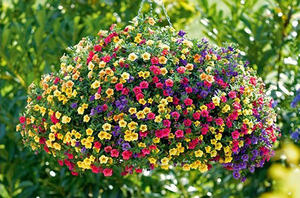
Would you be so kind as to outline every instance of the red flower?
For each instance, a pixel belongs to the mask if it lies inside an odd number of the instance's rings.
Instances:
[[[138,86],[135,87],[132,89],[135,94],[141,93],[142,92],[140,87],[136,87]]]
[[[106,105],[105,103],[102,107],[102,110],[105,111],[108,109],[107,103]]]
[[[100,149],[101,147],[101,142],[100,144],[97,140],[97,142],[94,142],[94,148]]]
[[[38,96],[37,99],[37,100],[41,100],[42,98],[42,96]]]
[[[19,119],[19,120],[21,124],[25,123],[26,119],[24,116],[21,116]]]
[[[138,93],[136,96],[137,101],[139,101],[139,100],[144,98],[144,95],[142,93]]]
[[[142,154],[145,155],[149,155],[150,154],[150,150],[146,148],[142,149]]]
[[[57,160],[60,166],[63,166],[63,161],[58,159],[59,160]]]
[[[139,168],[138,167],[135,171],[137,172],[135,173],[142,173],[143,169]]]
[[[129,160],[131,158],[132,154],[132,152],[127,150],[122,152],[122,156],[124,160]]]
[[[230,98],[236,98],[236,92],[234,91],[230,91],[228,94]]]
[[[185,105],[187,106],[191,106],[193,104],[193,100],[189,98],[186,98],[184,101]]]
[[[188,93],[192,93],[192,88],[191,87],[187,87],[186,89],[185,87],[186,92]]]
[[[103,171],[104,176],[107,177],[112,176],[113,170],[109,168],[105,168]]]
[[[54,112],[51,117],[51,120],[54,125],[60,121],[56,118],[55,113],[56,112]]]
[[[250,84],[254,84],[252,85],[256,86],[257,82],[256,83],[256,78],[255,77],[251,77],[250,80]]]
[[[78,173],[74,171],[71,171],[72,175],[74,176],[78,176]]]

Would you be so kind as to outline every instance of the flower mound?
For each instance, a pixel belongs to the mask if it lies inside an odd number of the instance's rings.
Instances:
[[[69,55],[61,57],[61,70],[57,73],[43,76],[39,87],[31,84],[26,111],[20,118],[20,124],[16,127],[22,134],[25,145],[37,151],[43,151],[57,158],[60,165],[66,164],[75,176],[89,169],[95,173],[102,173],[106,176],[112,176],[117,169],[122,169],[122,175],[130,174],[134,172],[140,173],[144,170],[159,167],[167,169],[171,166],[180,166],[186,171],[197,169],[202,172],[206,172],[215,164],[221,164],[226,168],[233,171],[233,177],[243,180],[248,171],[253,172],[256,167],[261,167],[273,154],[272,147],[278,135],[278,128],[275,123],[276,115],[271,106],[271,100],[266,97],[262,80],[256,77],[254,71],[248,66],[248,62],[243,62],[238,50],[232,46],[220,47],[208,45],[206,38],[201,41],[187,39],[183,31],[176,32],[172,27],[155,27],[156,20],[148,16],[145,20],[136,21],[122,30],[118,30],[112,25],[109,31],[98,31],[99,38],[94,40],[85,38],[70,50]]]

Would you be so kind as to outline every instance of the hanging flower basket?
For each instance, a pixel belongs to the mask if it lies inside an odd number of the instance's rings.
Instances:
[[[256,77],[255,73],[233,45],[222,47],[208,44],[207,40],[187,39],[184,31],[177,32],[170,26],[158,27],[159,20],[151,17],[136,20],[120,31],[113,24],[109,31],[100,30],[97,39],[83,38],[76,46],[69,48],[69,53],[61,58],[61,67],[60,72],[44,75],[39,86],[32,84],[29,89],[28,103],[16,129],[21,132],[25,145],[38,152],[44,151],[57,159],[60,165],[66,164],[74,175],[87,171],[112,176],[117,169],[121,169],[123,175],[156,168],[168,169],[172,166],[180,166],[186,171],[197,169],[202,172],[206,172],[215,164],[220,164],[232,171],[235,178],[243,180],[248,171],[253,172],[256,167],[261,167],[273,154],[272,147],[278,135],[278,128],[275,123],[276,115],[271,106],[271,100],[266,96],[262,80]]]

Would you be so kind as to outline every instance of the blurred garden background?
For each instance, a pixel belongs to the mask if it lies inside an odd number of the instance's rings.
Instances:
[[[264,79],[269,95],[274,98],[273,106],[278,113],[278,120],[281,130],[282,136],[276,144],[276,154],[265,167],[248,176],[244,183],[235,180],[227,170],[217,167],[204,174],[197,171],[184,172],[175,169],[170,171],[156,170],[138,175],[134,174],[129,176],[117,178],[105,178],[91,173],[81,177],[75,177],[64,167],[57,166],[57,162],[48,158],[44,155],[35,155],[23,146],[20,134],[16,132],[15,127],[18,122],[18,116],[25,106],[27,97],[27,88],[33,81],[38,82],[42,74],[58,71],[59,62],[67,47],[77,44],[82,37],[89,36],[96,37],[99,29],[108,29],[112,23],[116,23],[120,27],[124,27],[131,19],[137,15],[141,0],[0,0],[0,166],[0,197],[111,197],[242,197],[259,197],[300,198],[300,62],[300,0],[163,0],[174,27],[178,30],[184,29],[190,38],[208,37],[211,43],[219,44],[231,42],[238,44],[242,54],[249,61],[260,77]],[[162,9],[158,1],[153,0],[154,12],[165,19]],[[149,4],[145,4],[143,12],[149,12]]]

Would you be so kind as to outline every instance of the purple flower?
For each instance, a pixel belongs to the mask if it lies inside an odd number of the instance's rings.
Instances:
[[[126,142],[127,143],[123,143],[122,146],[123,151],[124,150],[127,150],[131,148],[130,144]]]
[[[76,108],[77,107],[77,103],[73,103],[69,106],[72,108]]]
[[[92,95],[89,99],[89,101],[94,101],[95,99],[95,95]]]
[[[249,168],[249,170],[252,174],[255,170],[255,166],[251,165]]]
[[[242,159],[244,162],[248,161],[249,157],[247,154],[243,154],[245,155],[242,155]]]
[[[201,97],[205,98],[208,94],[208,92],[204,90],[202,90],[200,94],[201,96]]]
[[[178,33],[179,36],[183,37],[186,33],[182,30],[181,29]]]
[[[239,179],[241,175],[240,175],[239,171],[235,171],[233,172],[233,176],[235,179]]]
[[[299,141],[300,137],[300,129],[297,130],[291,134],[291,138],[297,141]]]

